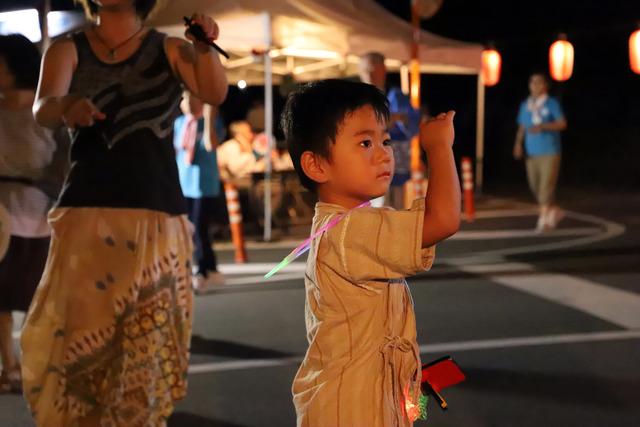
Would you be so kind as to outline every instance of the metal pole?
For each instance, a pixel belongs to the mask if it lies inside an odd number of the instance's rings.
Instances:
[[[485,114],[485,88],[481,73],[478,73],[477,84],[477,107],[476,130],[476,150],[475,185],[476,190],[478,193],[482,193],[483,185],[483,171],[484,149],[484,136]]]
[[[410,96],[411,106],[416,109],[420,109],[421,99],[421,80],[419,56],[420,17],[416,0],[412,0],[411,7],[411,18],[413,33],[411,48],[410,73]],[[424,178],[421,159],[420,158],[420,149],[419,134],[412,138],[410,148],[410,161],[412,189],[412,199],[424,197],[425,188],[423,188],[423,182]]]
[[[266,25],[265,26],[266,33],[267,49],[264,56],[264,63],[265,117],[265,130],[267,141],[267,151],[265,160],[264,205],[264,241],[270,241],[272,236],[271,223],[272,216],[271,197],[272,154],[273,150],[273,96],[272,73],[272,59],[270,55],[271,39],[271,22],[269,14],[265,14]]]
[[[40,26],[41,34],[41,51],[45,52],[49,46],[50,42],[48,22],[48,14],[51,9],[51,0],[44,0],[38,8],[38,17]]]

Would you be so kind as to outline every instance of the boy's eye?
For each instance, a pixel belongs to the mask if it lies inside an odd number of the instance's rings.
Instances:
[[[370,140],[365,140],[360,142],[360,146],[367,148],[371,147],[372,143]]]
[[[391,146],[391,140],[389,139],[387,139],[383,141],[383,145],[386,146]]]

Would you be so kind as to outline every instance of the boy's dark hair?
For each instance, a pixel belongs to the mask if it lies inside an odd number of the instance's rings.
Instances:
[[[140,19],[144,21],[151,13],[159,2],[156,0],[136,0],[135,3],[136,12]],[[81,4],[85,12],[86,17],[94,21],[97,17],[98,9],[98,5],[91,0],[76,0],[76,4],[77,3]]]
[[[36,89],[38,84],[41,54],[36,45],[32,43],[29,39],[20,34],[12,34],[10,35],[0,36],[0,56],[5,62],[14,78],[16,89]]]
[[[330,161],[330,143],[334,143],[340,126],[343,122],[347,115],[364,106],[368,105],[372,107],[381,123],[389,120],[389,107],[388,102],[384,94],[374,86],[359,82],[345,80],[329,79],[305,84],[289,95],[281,119],[281,126],[284,133],[288,149],[295,169],[303,186],[313,192],[317,191],[317,183],[308,177],[302,169],[300,160],[302,155],[305,151],[310,151]]]

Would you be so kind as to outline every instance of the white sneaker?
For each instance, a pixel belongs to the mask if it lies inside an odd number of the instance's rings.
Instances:
[[[546,216],[540,215],[538,219],[535,231],[537,233],[541,233],[547,230],[548,229]]]
[[[198,274],[193,277],[193,288],[196,294],[205,294],[213,288],[220,287],[224,286],[225,282],[224,276],[218,272],[209,272],[206,277],[202,274]]]
[[[565,217],[565,211],[558,207],[553,207],[547,215],[546,221],[549,228],[550,229],[555,229],[561,220]]]

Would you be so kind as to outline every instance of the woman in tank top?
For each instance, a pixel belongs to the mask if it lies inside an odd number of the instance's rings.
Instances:
[[[156,0],[83,0],[83,5],[94,24],[81,32],[51,45],[44,57],[34,111],[37,122],[48,127],[67,126],[71,136],[71,168],[59,198],[48,218],[54,232],[45,272],[29,312],[22,337],[24,393],[38,426],[102,425],[125,426],[163,426],[173,411],[175,401],[185,396],[192,316],[191,259],[192,254],[191,229],[186,216],[186,205],[180,189],[172,140],[173,122],[178,115],[182,89],[188,89],[208,104],[219,105],[226,97],[227,83],[218,54],[188,34],[189,41],[166,36],[143,24],[155,6]],[[218,27],[211,18],[195,13],[192,18],[212,40],[218,37]]]

